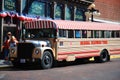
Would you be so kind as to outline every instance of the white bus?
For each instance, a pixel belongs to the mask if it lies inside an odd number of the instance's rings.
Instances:
[[[77,59],[88,59],[92,57],[94,57],[94,60],[98,62],[105,62],[110,60],[110,55],[113,55],[120,54],[120,25],[110,24],[105,23],[87,22],[74,21],[56,20],[41,20],[37,21],[34,21],[26,22],[24,26],[25,29],[23,31],[24,36],[24,40],[23,42],[19,42],[16,47],[10,49],[10,59],[15,66],[19,64],[34,63],[38,63],[43,69],[47,69],[52,67],[54,63],[54,61],[74,61]]]

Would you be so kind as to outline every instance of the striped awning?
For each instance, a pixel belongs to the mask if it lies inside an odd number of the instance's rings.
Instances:
[[[55,23],[51,21],[47,20],[40,20],[38,21],[30,21],[25,23],[25,28],[28,29],[34,29],[47,28],[56,28]]]
[[[61,20],[38,20],[40,21],[36,21],[26,22],[25,25],[26,29],[33,29],[48,28],[63,29],[77,29],[80,30],[78,29],[87,30],[120,30],[120,25],[114,24],[103,23],[93,22],[87,22],[75,21]]]

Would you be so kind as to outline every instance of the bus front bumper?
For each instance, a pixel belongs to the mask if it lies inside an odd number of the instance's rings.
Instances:
[[[14,58],[10,58],[10,60],[12,63],[25,64],[29,64],[30,62],[30,64],[34,63],[38,63],[38,65],[41,61],[41,59],[37,58],[39,59],[22,59]]]

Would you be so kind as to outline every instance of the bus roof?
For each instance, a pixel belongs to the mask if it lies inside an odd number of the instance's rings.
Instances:
[[[120,25],[114,24],[103,23],[93,22],[89,22],[75,21],[61,20],[40,20],[36,21],[30,21],[25,23],[25,28],[28,29],[35,29],[48,28],[63,29],[73,29],[80,30],[78,29],[87,30],[120,30]]]

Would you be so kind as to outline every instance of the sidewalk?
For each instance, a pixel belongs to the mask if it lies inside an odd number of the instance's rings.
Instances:
[[[0,60],[0,68],[2,68],[11,67],[12,65],[12,63],[10,61]]]

